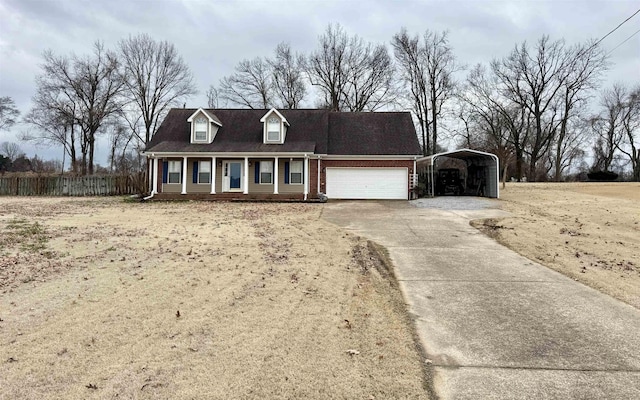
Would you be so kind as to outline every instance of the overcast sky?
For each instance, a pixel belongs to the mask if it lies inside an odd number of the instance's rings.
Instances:
[[[360,0],[354,1],[205,1],[97,0],[87,1],[65,0],[0,0],[0,96],[12,96],[23,116],[29,110],[43,51],[50,49],[59,54],[87,54],[96,40],[102,40],[107,47],[114,48],[118,40],[131,34],[146,33],[159,40],[166,40],[174,44],[194,74],[200,93],[187,103],[188,107],[206,106],[205,90],[222,77],[231,73],[235,65],[243,59],[271,55],[278,42],[287,41],[295,51],[307,53],[315,48],[318,36],[325,30],[328,23],[340,23],[349,34],[356,34],[368,41],[389,43],[392,36],[405,26],[411,35],[421,33],[428,29],[434,31],[448,30],[456,56],[463,64],[487,63],[494,58],[505,57],[515,44],[526,40],[532,43],[546,33],[553,39],[564,39],[571,44],[602,37],[640,8],[639,0],[577,1],[558,0],[552,1],[490,1],[486,0],[448,1],[401,0],[397,1]],[[640,33],[617,48],[612,50],[640,28],[640,13],[603,41],[601,45],[611,53],[612,66],[605,79],[605,84],[640,82]],[[16,141],[29,156],[36,154],[46,159],[62,158],[62,149],[36,148],[29,144],[18,142],[16,135],[28,127],[18,123],[10,132],[0,132],[0,141]],[[97,162],[106,166],[106,148],[97,154]]]

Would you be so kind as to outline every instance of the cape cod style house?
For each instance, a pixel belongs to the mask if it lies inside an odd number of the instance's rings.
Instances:
[[[283,199],[308,200],[317,198],[319,193],[324,193],[331,199],[408,199],[416,181],[416,161],[420,157],[420,150],[411,116],[408,112],[374,112],[346,113],[312,109],[283,110],[227,109],[183,109],[170,110],[145,150],[149,163],[150,191],[155,198],[163,199],[191,198],[196,199]]]

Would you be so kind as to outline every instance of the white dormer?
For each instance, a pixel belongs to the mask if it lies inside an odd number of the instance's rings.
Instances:
[[[198,108],[187,120],[190,124],[191,138],[190,142],[194,144],[209,144],[213,142],[218,130],[222,125],[217,117],[201,108]]]
[[[263,124],[263,143],[268,144],[284,144],[286,136],[287,128],[290,125],[284,116],[274,108],[273,108],[265,114],[260,120]]]

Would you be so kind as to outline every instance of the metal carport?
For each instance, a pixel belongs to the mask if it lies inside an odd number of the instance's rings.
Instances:
[[[434,197],[435,193],[437,162],[438,158],[444,157],[462,160],[466,163],[467,167],[477,167],[479,172],[484,180],[484,186],[483,197],[499,198],[499,161],[497,156],[490,153],[468,149],[457,150],[440,153],[421,158],[417,160],[417,170],[422,173],[426,173],[426,191],[427,196]]]

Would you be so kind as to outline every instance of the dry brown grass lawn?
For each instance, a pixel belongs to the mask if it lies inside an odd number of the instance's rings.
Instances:
[[[114,199],[30,198],[0,197],[0,398],[41,399],[131,398],[140,399],[319,399],[338,398],[351,399],[428,398],[422,357],[417,349],[403,300],[393,280],[384,272],[366,242],[320,219],[321,205],[208,203],[194,202],[137,204]]]
[[[507,246],[524,255],[583,283],[619,299],[640,309],[640,183],[512,183],[500,192],[504,209],[512,213],[513,217],[497,220],[476,221],[476,226],[482,226],[485,231]]]

